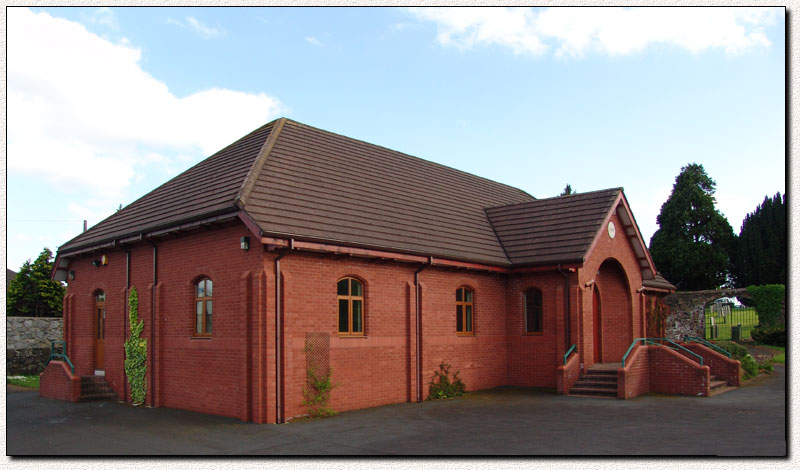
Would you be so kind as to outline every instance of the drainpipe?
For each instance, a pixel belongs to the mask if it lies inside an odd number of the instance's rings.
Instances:
[[[275,332],[276,344],[275,348],[276,354],[276,422],[279,424],[284,422],[284,418],[282,414],[282,380],[281,376],[282,370],[282,363],[281,359],[282,351],[282,327],[281,316],[282,312],[281,305],[281,274],[280,261],[288,252],[294,249],[294,239],[290,239],[288,249],[280,253],[275,259],[276,289],[276,309],[276,328]]]
[[[126,285],[125,294],[126,298],[125,299],[124,305],[127,306],[130,284],[130,275],[131,253],[128,249],[120,245],[118,245],[126,254],[126,276],[125,287]],[[123,365],[122,369],[123,373],[123,400],[127,402],[127,376],[124,365],[125,357],[124,350],[123,352]],[[123,342],[126,339],[128,326],[127,313],[127,308],[123,308]]]
[[[570,318],[569,314],[570,300],[569,281],[569,277],[568,273],[563,271],[560,264],[557,265],[558,272],[564,276],[564,308],[565,330],[565,352],[571,345],[571,339]]]
[[[155,295],[156,293],[156,287],[158,280],[157,272],[158,252],[157,245],[153,241],[149,240],[148,241],[153,247],[153,283],[151,295],[151,337],[150,346],[151,358],[152,378],[151,391],[153,408],[155,407],[156,395],[156,364],[155,341],[156,303]]]
[[[421,403],[422,399],[421,376],[422,372],[421,353],[421,304],[419,282],[419,274],[426,268],[432,264],[433,260],[432,255],[429,259],[427,264],[423,264],[414,274],[415,296],[415,311],[416,319],[415,323],[416,327],[416,380],[416,401]]]

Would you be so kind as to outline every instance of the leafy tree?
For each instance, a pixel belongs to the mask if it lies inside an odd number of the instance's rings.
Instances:
[[[737,287],[746,287],[752,285],[779,284],[786,284],[786,252],[787,248],[786,233],[786,212],[785,197],[778,193],[771,198],[766,197],[753,213],[748,214],[744,219],[737,242],[736,253],[734,260],[734,279]]]
[[[568,195],[575,194],[575,192],[572,188],[570,184],[567,184],[561,194],[558,195],[560,196],[564,196]]]
[[[650,242],[650,251],[654,262],[663,275],[681,290],[692,290],[713,289],[730,282],[731,254],[735,247],[735,236],[730,225],[724,216],[716,209],[714,195],[716,183],[707,175],[702,165],[691,163],[681,169],[681,173],[677,176],[670,197],[662,206],[657,221],[660,228],[654,234]]]
[[[53,255],[49,248],[45,248],[34,262],[26,261],[17,275],[9,284],[7,296],[7,311],[9,316],[60,317],[62,314],[62,303],[65,292],[62,282],[51,280],[50,276],[53,266]]]

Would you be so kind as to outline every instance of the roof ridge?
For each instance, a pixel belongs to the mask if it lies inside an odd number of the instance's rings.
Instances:
[[[398,155],[411,158],[425,164],[430,164],[484,181],[494,184],[503,186],[514,190],[529,197],[533,200],[537,199],[531,195],[526,191],[515,186],[493,180],[456,168],[403,152],[367,141],[313,126],[287,118],[283,118],[295,125],[341,138],[379,148]]]
[[[588,195],[606,192],[615,192],[617,191],[624,192],[623,187],[612,187],[614,188],[609,188],[579,193],[574,193],[569,195],[559,196],[551,196],[553,197],[535,199],[531,201],[509,204],[505,205],[485,207],[484,210],[489,210],[509,207],[528,204],[546,202],[563,198],[570,198],[580,196],[586,196]]]
[[[243,209],[246,204],[250,194],[266,162],[267,158],[271,152],[285,123],[288,118],[282,117],[272,122],[275,123],[270,133],[259,152],[241,186],[235,198],[234,203],[239,207]]]

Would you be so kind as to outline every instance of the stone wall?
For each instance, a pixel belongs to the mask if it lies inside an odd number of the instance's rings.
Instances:
[[[725,297],[751,298],[746,289],[720,289],[718,290],[711,290],[680,292],[673,293],[665,297],[665,303],[669,306],[670,310],[665,323],[665,336],[674,341],[682,340],[683,336],[689,336],[704,337],[705,315],[705,305],[714,300]]]
[[[8,375],[28,375],[37,374],[43,371],[50,354],[50,340],[63,340],[62,318],[22,317],[12,317],[6,319],[7,329],[6,333],[7,343],[6,357]]]

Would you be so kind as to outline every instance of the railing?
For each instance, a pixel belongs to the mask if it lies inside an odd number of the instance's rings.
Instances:
[[[672,349],[680,349],[692,355],[697,357],[699,360],[699,364],[703,366],[703,359],[700,355],[695,353],[676,343],[666,338],[636,338],[631,344],[622,359],[621,367],[624,368],[627,359],[636,344],[641,340],[644,344],[667,346],[662,343],[665,341],[676,347]]]
[[[564,365],[566,365],[567,364],[567,360],[570,354],[575,351],[576,347],[576,344],[573,344],[567,351],[564,355],[563,360]]]
[[[74,374],[74,366],[69,359],[66,354],[66,341],[51,341],[51,349],[50,356],[48,360],[48,365],[51,360],[56,359],[61,359],[65,361],[70,367],[71,372]],[[62,347],[63,353],[58,353],[55,351],[55,347],[59,343]]]
[[[690,336],[684,336],[683,339],[687,342],[695,342],[701,344],[710,348],[720,353],[725,355],[729,358],[731,358],[731,353],[718,346],[703,339],[698,337]]]

